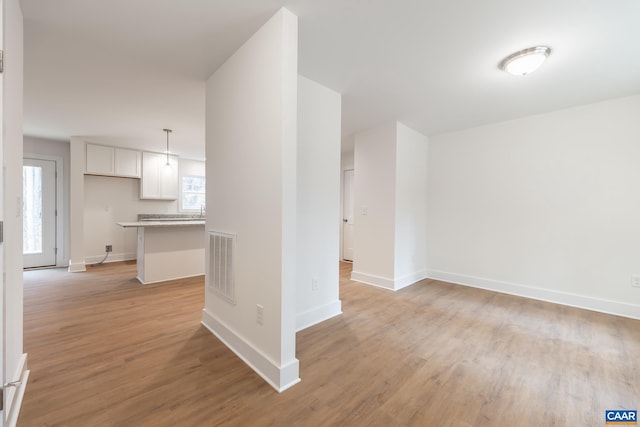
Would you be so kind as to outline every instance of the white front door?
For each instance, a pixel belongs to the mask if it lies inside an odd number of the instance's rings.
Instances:
[[[25,158],[23,166],[23,264],[25,268],[52,266],[56,265],[56,162],[51,160]]]
[[[354,257],[354,209],[353,192],[354,170],[344,170],[343,191],[343,260],[353,261]]]

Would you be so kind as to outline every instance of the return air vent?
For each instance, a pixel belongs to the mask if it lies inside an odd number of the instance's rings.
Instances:
[[[209,274],[207,287],[212,292],[231,303],[235,304],[234,268],[235,234],[226,233],[214,231],[209,231]]]

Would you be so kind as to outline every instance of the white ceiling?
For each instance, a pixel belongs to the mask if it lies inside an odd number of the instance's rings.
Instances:
[[[204,157],[204,87],[206,78],[282,5],[299,16],[299,73],[343,94],[343,136],[394,118],[427,135],[530,115],[640,92],[640,2],[636,0],[541,0],[531,1],[509,0],[180,0],[21,0],[25,21],[25,135],[68,140],[70,136],[87,136],[94,141],[161,151],[165,140],[164,127],[172,127],[171,150],[185,157]],[[513,51],[539,44],[551,46],[552,55],[539,71],[524,78],[510,76],[496,68],[499,61]]]

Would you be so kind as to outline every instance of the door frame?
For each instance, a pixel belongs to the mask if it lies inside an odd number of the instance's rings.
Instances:
[[[345,207],[344,203],[346,195],[345,189],[346,183],[345,175],[349,172],[353,172],[353,176],[355,177],[355,168],[351,167],[351,168],[342,169],[341,178],[341,201],[340,205],[341,209],[340,216],[340,222],[341,226],[340,231],[340,261],[346,261],[344,257],[345,237],[345,232],[344,211]],[[351,196],[353,201],[353,196],[354,190],[352,185],[352,192]],[[354,262],[351,260],[347,262]]]
[[[56,182],[55,185],[56,189],[55,204],[56,213],[55,224],[55,244],[56,248],[55,265],[57,267],[64,266],[65,262],[64,255],[65,251],[64,238],[64,198],[63,171],[64,167],[63,162],[63,157],[50,155],[30,153],[25,152],[23,155],[23,161],[28,158],[29,159],[51,161],[55,162],[55,168],[56,172],[55,177]]]
[[[3,347],[0,356],[1,373],[2,379],[0,386],[10,382],[15,383],[4,388],[4,410],[0,412],[0,425],[11,427],[16,425],[28,379],[27,355],[24,351],[23,340],[23,306],[22,247],[22,180],[23,120],[24,22],[19,0],[0,0],[0,48],[4,50],[6,59],[0,83],[2,87],[0,91],[0,127],[2,135],[0,146],[3,170],[0,180],[0,217],[4,222],[3,263],[0,263],[2,276],[0,285],[3,298],[1,306],[0,342]]]

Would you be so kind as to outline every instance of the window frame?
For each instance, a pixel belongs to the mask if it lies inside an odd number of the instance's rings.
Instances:
[[[201,205],[204,207],[206,203],[206,179],[205,175],[191,174],[180,175],[179,196],[179,208],[181,212],[196,213],[201,213],[201,207],[193,208],[185,208],[185,195],[194,194],[201,195],[204,197],[205,203]],[[202,179],[203,183],[202,187],[202,191],[185,191],[184,187],[185,183],[184,182],[185,178],[195,178]]]

